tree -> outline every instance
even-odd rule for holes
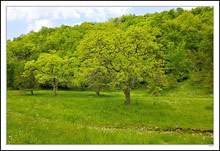
[[[169,42],[168,44],[168,48],[166,56],[167,62],[166,66],[167,68],[167,73],[170,74],[170,73],[174,75],[176,80],[178,81],[182,81],[187,78],[189,77],[190,68],[190,62],[187,56],[187,51],[185,47],[185,43],[183,42],[182,42],[175,46],[173,42]]]
[[[163,88],[167,87],[167,78],[169,86],[173,86],[178,82],[188,79],[195,85],[205,87],[211,91],[213,87],[213,7],[196,7],[195,9],[189,10],[185,10],[179,8],[152,14],[146,14],[142,16],[128,15],[111,19],[108,22],[98,23],[85,22],[80,25],[73,26],[68,26],[62,25],[61,27],[51,28],[44,27],[38,32],[32,32],[7,41],[7,84],[8,88],[19,89],[30,82],[24,80],[21,73],[25,72],[25,65],[28,61],[35,60],[39,66],[39,70],[36,70],[37,80],[47,86],[52,85],[53,80],[47,77],[49,75],[55,77],[56,81],[54,85],[61,87],[69,84],[87,86],[92,89],[98,92],[107,88],[111,88],[117,85],[125,91],[127,87],[129,91],[130,89],[139,85],[139,83],[147,85],[148,89],[151,93],[156,94]],[[60,70],[53,74],[49,73],[44,74],[40,72],[48,63],[47,59],[53,56],[60,59],[55,60],[54,70]],[[135,80],[134,85],[129,84],[135,76],[140,80]],[[41,59],[42,64],[38,61],[39,57],[46,54],[49,55]],[[57,50],[51,54],[51,50]],[[141,68],[146,71],[138,71]],[[79,60],[77,65],[75,60]],[[59,65],[59,60],[63,63]],[[150,67],[145,69],[145,66]],[[43,81],[42,78],[47,80]]]
[[[37,88],[38,88],[39,84],[38,85],[37,81],[35,77],[35,73],[37,69],[36,68],[35,64],[35,60],[31,60],[33,61],[29,61],[25,64],[24,71],[22,77],[23,81],[22,79],[22,88],[24,88],[26,90],[30,90],[32,95],[33,95],[33,90]]]
[[[135,87],[139,83],[144,81],[146,82],[150,82],[147,77],[154,77],[152,72],[157,71],[152,69],[158,67],[159,70],[164,62],[161,58],[162,53],[159,51],[159,47],[155,42],[155,37],[150,35],[146,28],[136,27],[130,27],[126,32],[120,31],[122,30],[113,29],[106,31],[94,31],[90,33],[82,40],[78,49],[79,58],[81,59],[82,63],[87,65],[87,68],[93,68],[97,66],[104,68],[113,79],[111,84],[115,84],[119,86],[123,91],[126,99],[126,103],[130,105],[130,90]]]
[[[193,85],[196,85],[201,86],[206,88],[210,91],[212,92],[213,90],[213,17],[209,17],[213,15],[212,11],[211,9],[209,13],[204,13],[201,17],[203,21],[203,23],[200,30],[198,36],[199,34],[200,39],[197,50],[191,51],[190,56],[191,61],[192,59],[193,65],[193,69],[192,74],[190,78],[192,82]],[[203,10],[205,9],[204,7]]]
[[[56,92],[58,88],[58,84],[65,81],[64,76],[63,76],[65,72],[62,67],[63,67],[64,63],[63,59],[59,57],[55,54],[50,54],[42,53],[39,57],[34,66],[35,66],[37,70],[36,71],[36,76],[35,76],[38,81],[38,82],[43,84],[47,83],[53,86],[53,95],[56,95]]]
[[[104,90],[110,90],[110,87],[111,79],[110,75],[104,67],[100,66],[87,67],[85,64],[81,64],[76,73],[76,77],[75,75],[77,86],[81,86],[82,87],[83,85],[88,87],[88,88],[93,90],[95,91],[97,96],[100,96],[100,92]]]

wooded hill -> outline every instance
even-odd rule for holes
[[[101,90],[112,90],[116,87],[122,89],[125,95],[128,105],[130,101],[130,90],[139,86],[146,86],[151,94],[157,95],[164,89],[174,87],[177,83],[188,79],[192,85],[206,88],[212,92],[213,90],[213,8],[209,7],[198,7],[189,11],[179,8],[152,14],[146,14],[142,16],[128,15],[110,19],[106,22],[102,23],[97,23],[85,22],[80,25],[70,26],[62,25],[61,27],[51,28],[44,27],[38,32],[31,31],[30,33],[7,41],[7,87],[11,89],[24,89],[33,90],[38,88],[49,87],[53,86],[54,95],[58,88],[72,88],[77,87],[82,89],[87,88],[93,89],[98,95]]]

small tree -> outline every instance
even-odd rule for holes
[[[65,72],[64,68],[63,70],[64,63],[63,59],[58,56],[55,54],[50,54],[42,53],[39,57],[35,64],[37,70],[36,71],[36,76],[35,76],[39,83],[45,84],[46,83],[50,83],[53,87],[53,95],[56,95],[56,92],[58,88],[58,84],[65,81],[64,77],[63,76]]]
[[[110,85],[109,84],[111,81],[110,76],[102,66],[92,67],[93,68],[88,68],[81,66],[76,74],[76,80],[79,86],[80,85],[85,85],[90,89],[94,90],[95,91],[97,96],[99,96],[101,91],[105,90],[110,89]]]
[[[22,77],[22,82],[21,87],[25,89],[26,90],[30,90],[32,95],[33,95],[33,90],[38,88],[39,86],[35,77],[35,70],[36,72],[35,62],[33,59],[32,61],[28,61],[25,65],[24,70]]]

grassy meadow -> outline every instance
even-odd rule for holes
[[[7,90],[7,144],[213,144],[213,95],[201,89],[192,88],[187,82],[183,82],[175,89],[164,91],[160,97],[154,97],[146,93],[144,88],[135,89],[131,91],[131,105],[124,104],[125,100],[123,92],[119,91],[111,92],[101,92],[101,96],[96,96],[95,92],[91,91],[65,91],[59,90],[54,97],[52,90],[41,90],[35,91],[33,96],[28,92],[24,94],[16,90]]]

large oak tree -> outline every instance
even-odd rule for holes
[[[118,85],[123,91],[126,99],[126,103],[130,105],[130,93],[131,89],[135,87],[138,83],[143,82],[149,83],[152,81],[148,78],[155,78],[155,74],[162,73],[162,69],[163,61],[161,58],[162,53],[159,48],[155,41],[155,37],[150,34],[147,27],[131,27],[125,31],[117,29],[93,31],[90,33],[82,40],[78,49],[79,58],[83,65],[89,68],[94,69],[98,67],[102,68],[102,70],[107,72],[112,78],[111,85]]]

